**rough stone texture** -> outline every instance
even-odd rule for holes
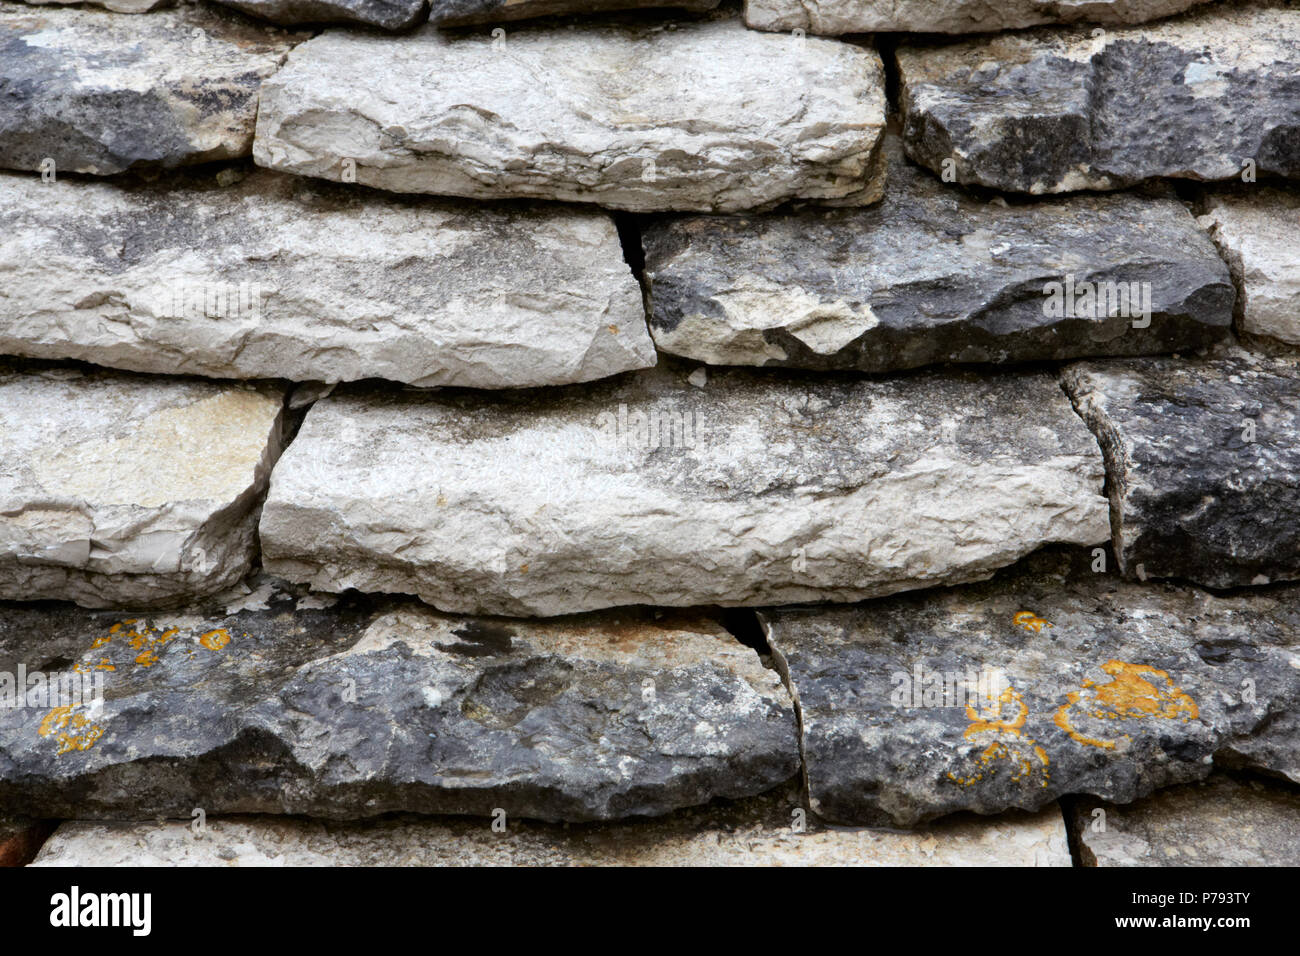
[[[550,206],[488,206],[397,197],[258,170],[241,182],[223,187],[228,177],[180,175],[138,187],[70,180],[49,185],[27,176],[0,175],[0,352],[43,358],[71,358],[138,371],[335,382],[373,377],[424,385],[499,387],[546,385],[583,381],[655,364],[655,351],[646,330],[640,288],[625,262],[613,220],[599,211]]]
[[[15,867],[24,866],[33,861],[46,838],[53,832],[55,826],[38,820],[21,819],[0,819],[0,867]]]
[[[901,76],[900,92],[908,154],[938,172],[949,159],[958,182],[1037,194],[1089,189],[1112,189],[1154,177],[1225,180],[1241,176],[1245,160],[1254,160],[1256,171],[1300,178],[1300,9],[1278,5],[1215,5],[1171,20],[1093,35],[1087,30],[1034,31],[929,48],[903,47],[897,55]]]
[[[1222,356],[1203,360],[1153,359],[1072,365],[1063,380],[1076,406],[1098,438],[1106,460],[1114,545],[1122,570],[1137,577],[1179,577],[1218,589],[1300,578],[1300,372],[1295,363],[1227,349]]]
[[[286,25],[309,23],[350,23],[370,25],[389,30],[403,30],[414,26],[424,19],[425,0],[216,0],[218,2],[246,13]]]
[[[1093,799],[1078,802],[1074,809],[1072,825],[1078,837],[1081,858],[1085,866],[1180,866],[1300,866],[1300,790],[1255,779],[1236,779],[1218,773],[1206,781],[1165,790],[1125,807],[1111,807]],[[1105,816],[1094,815],[1099,808]]]
[[[998,0],[997,4],[982,0],[822,0],[812,5],[795,0],[745,0],[745,21],[751,28],[781,31],[800,29],[819,35],[885,32],[938,33],[955,34],[989,32],[1048,24],[1072,23],[1135,24],[1179,13],[1208,0],[1068,0],[1059,3],[1046,0]]]
[[[1096,444],[1051,378],[1044,375],[920,376],[901,381],[829,381],[810,376],[779,379],[741,371],[715,373],[701,389],[687,382],[684,369],[657,369],[626,379],[543,396],[438,396],[338,392],[314,406],[275,475],[259,531],[266,568],[322,590],[411,593],[447,611],[550,616],[620,604],[745,605],[857,598],[982,577],[1050,540],[1093,544],[1107,537],[1101,461]]]
[[[251,150],[260,83],[282,63],[289,48],[301,37],[207,8],[192,6],[140,16],[85,9],[32,8],[7,4],[0,11],[0,167],[37,171],[45,159],[53,159],[57,172],[113,174],[134,166],[172,166],[247,156]]]
[[[204,836],[196,838],[188,822],[64,823],[36,860],[36,866],[340,866],[1071,866],[1061,809],[1053,807],[1034,816],[1011,814],[996,820],[951,820],[916,833],[828,828],[804,813],[802,833],[795,830],[799,793],[790,786],[760,797],[680,811],[656,820],[561,827],[525,821],[509,821],[505,833],[493,832],[485,820],[406,818],[347,824],[275,818],[209,818]]]
[[[1101,355],[1133,355],[1205,346],[1226,334],[1232,323],[1234,290],[1228,269],[1178,200],[1111,194],[1006,205],[982,201],[906,162],[895,137],[888,137],[889,190],[880,205],[858,210],[803,210],[750,217],[685,217],[653,221],[643,233],[653,335],[659,349],[713,364],[770,365],[886,371],[940,362],[1003,362]],[[1104,304],[1050,314],[1047,283],[1123,283],[1125,308],[1111,311]]]
[[[0,611],[0,666],[45,671],[109,664],[101,707],[84,704],[59,713],[36,707],[0,709],[0,812],[87,818],[190,817],[196,806],[209,814],[263,812],[356,818],[396,811],[488,815],[574,821],[657,814],[723,797],[762,794],[797,774],[798,752],[792,706],[778,676],[715,622],[697,615],[620,614],[552,622],[510,622],[446,617],[414,602],[374,604],[355,598],[338,603],[264,583],[234,603],[163,616],[10,606]]]
[[[718,6],[720,0],[431,0],[430,22],[442,26],[495,23],[559,14],[588,14],[648,7],[669,7],[681,10],[701,12],[711,10]]]
[[[165,6],[171,6],[177,0],[23,0],[23,2],[34,5],[60,5],[79,4],[83,2],[92,7],[101,7],[110,11],[122,13],[144,13]]]
[[[255,551],[255,508],[280,449],[281,391],[274,389],[57,369],[28,371],[0,368],[0,427],[5,453],[0,469],[0,599],[67,599],[92,607],[172,603],[225,588],[247,572]]]
[[[1206,216],[1202,219],[1230,267],[1240,295],[1238,306],[1238,331],[1248,336],[1261,336],[1290,345],[1300,345],[1300,258],[1296,252],[1297,237],[1300,233],[1300,193],[1261,186],[1248,186],[1238,190],[1212,193],[1206,197]]]
[[[282,71],[264,85],[253,153],[259,165],[338,181],[346,160],[354,160],[356,181],[399,192],[420,192],[480,198],[528,197],[590,202],[625,210],[729,211],[770,206],[795,197],[858,206],[880,198],[883,177],[878,146],[884,119],[884,74],[876,52],[831,40],[803,40],[749,31],[736,19],[690,23],[601,23],[564,28],[528,27],[495,39],[485,31],[450,36],[429,28],[399,40],[331,30],[294,50]]]
[[[1069,793],[1091,793],[1111,802],[1126,803],[1162,787],[1205,777],[1214,764],[1262,768],[1300,782],[1300,739],[1293,714],[1300,703],[1300,588],[1277,588],[1228,597],[1152,582],[1138,584],[1092,570],[1091,554],[1053,549],[1039,553],[988,583],[889,598],[848,608],[783,609],[761,613],[776,658],[800,709],[803,750],[812,808],[833,822],[910,825],[959,810],[993,813],[1012,807],[1033,810]],[[927,679],[983,673],[994,694],[950,695],[951,706],[926,706]]]

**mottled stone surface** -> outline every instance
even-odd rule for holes
[[[440,26],[452,26],[468,24],[494,24],[529,18],[561,14],[591,14],[645,7],[666,7],[689,11],[708,11],[718,6],[719,0],[431,0],[430,21]]]
[[[238,183],[226,175],[178,175],[135,186],[68,180],[46,185],[29,176],[0,174],[0,352],[43,358],[71,358],[137,371],[334,382],[376,377],[417,384],[498,388],[570,383],[653,365],[656,355],[645,326],[640,288],[625,262],[614,223],[601,211],[553,206],[494,206],[403,197],[257,170]]]
[[[512,622],[444,617],[417,603],[373,604],[354,598],[339,603],[265,583],[234,603],[169,614],[99,613],[15,605],[0,609],[0,670],[95,670],[107,663],[102,701],[56,712],[37,706],[0,710],[0,812],[83,818],[149,818],[159,814],[189,820],[195,807],[210,813],[301,813],[330,818],[359,818],[397,811],[525,817],[573,821],[659,814],[712,799],[760,794],[792,778],[799,768],[793,709],[778,676],[714,621],[695,615],[624,614],[550,622]]]
[[[1200,347],[1226,335],[1232,322],[1234,290],[1227,268],[1178,200],[1122,194],[998,204],[979,199],[906,162],[896,138],[888,139],[889,187],[881,204],[860,210],[803,210],[754,216],[693,216],[653,221],[643,232],[653,335],[659,349],[713,364],[770,365],[886,371],[942,362],[1007,362],[1101,355],[1133,355]],[[1103,296],[1064,303],[1065,289],[1081,290],[1091,282]],[[1049,283],[1060,283],[1060,298],[1049,296]]]
[[[1039,0],[934,0],[828,0],[810,4],[794,0],[745,0],[745,21],[752,28],[781,31],[799,29],[822,35],[885,32],[924,33],[979,33],[1049,24],[1071,23],[1134,24],[1179,13],[1207,0],[1070,0],[1058,2]]]
[[[526,27],[495,38],[485,31],[446,35],[430,27],[402,39],[332,30],[296,48],[285,66],[263,89],[253,154],[259,165],[338,181],[347,160],[354,161],[356,181],[396,191],[490,198],[526,197],[588,202],[625,210],[729,211],[771,206],[795,197],[856,206],[879,199],[883,183],[878,144],[884,121],[884,77],[876,52],[835,41],[799,39],[748,31],[736,19],[697,22],[600,22],[565,28]],[[378,96],[374,77],[386,77]]]
[[[177,0],[84,0],[86,4],[92,7],[100,7],[114,12],[127,13],[144,13],[165,6],[172,6]],[[81,4],[83,0],[22,0],[33,5],[60,5]]]
[[[0,367],[0,433],[5,453],[0,468],[0,599],[63,599],[94,607],[122,604],[166,604],[221,590],[246,573],[254,556],[255,509],[281,446],[280,425],[283,396],[277,389],[71,370],[21,371]]]
[[[1077,836],[1082,862],[1087,866],[1121,867],[1300,866],[1300,789],[1259,779],[1235,778],[1217,773],[1206,781],[1167,789],[1122,808],[1104,804],[1092,798],[1076,803],[1071,823]]]
[[[684,810],[659,819],[561,827],[526,821],[508,821],[505,832],[493,832],[487,820],[398,818],[358,824],[267,818],[209,818],[204,836],[196,837],[188,822],[64,823],[35,862],[39,866],[107,865],[112,866],[775,866],[1067,866],[1071,864],[1061,809],[1054,806],[1034,816],[1011,814],[995,820],[952,819],[915,833],[828,828],[804,812],[799,819],[800,799],[796,788],[784,787],[757,798]]]
[[[241,157],[250,154],[261,82],[278,68],[293,43],[303,38],[204,7],[191,6],[136,16],[89,9],[41,8],[7,4],[0,11],[0,167],[34,171],[51,159],[57,172],[113,174],[134,166],[172,166]]]
[[[1021,32],[937,47],[903,47],[897,52],[908,154],[940,173],[948,160],[958,182],[1034,194],[1121,187],[1157,176],[1222,181],[1240,176],[1248,159],[1256,172],[1300,178],[1300,8],[1268,3],[1257,5],[1216,4],[1170,20],[1093,35],[1088,29]]]
[[[409,28],[424,20],[425,0],[216,0],[218,2],[246,13],[281,24],[324,23],[344,23],[369,25],[389,30],[400,30]]]
[[[1240,293],[1238,308],[1238,331],[1247,336],[1260,336],[1294,346],[1300,345],[1300,257],[1296,251],[1300,228],[1300,192],[1255,185],[1231,191],[1212,192],[1206,196],[1204,223],[1230,267]]]
[[[1106,458],[1114,546],[1121,566],[1131,577],[1180,577],[1211,587],[1224,588],[1300,578],[1300,373],[1295,363],[1234,350],[1208,360],[1150,359],[1077,364],[1066,369],[1063,381],[1079,411],[1096,435]]]
[[[1048,541],[1094,543],[1107,538],[1099,449],[1051,377],[1043,375],[930,375],[898,381],[827,380],[814,376],[777,378],[744,371],[713,373],[702,388],[688,382],[685,369],[665,369],[543,396],[425,396],[341,391],[315,405],[275,474],[260,530],[265,565],[275,573],[323,589],[412,593],[450,612],[546,616],[617,605],[745,605],[822,600],[842,601],[985,576]]]
[[[1091,554],[1050,549],[987,583],[889,598],[846,608],[780,609],[761,613],[773,650],[800,709],[803,751],[813,809],[834,822],[911,825],[955,811],[997,812],[1013,807],[1032,810],[1073,792],[1124,804],[1161,787],[1204,778],[1215,763],[1263,768],[1300,782],[1300,741],[1292,715],[1300,702],[1300,589],[1277,588],[1229,597],[1153,582],[1140,584],[1095,571]],[[954,686],[958,680],[976,682],[970,695]]]

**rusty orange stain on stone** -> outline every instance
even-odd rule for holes
[[[1118,741],[1085,736],[1071,722],[1070,711],[1077,708],[1086,716],[1101,720],[1140,719],[1144,718],[1187,721],[1198,718],[1199,710],[1193,699],[1175,685],[1168,673],[1147,665],[1137,665],[1113,659],[1103,664],[1101,669],[1113,678],[1109,683],[1099,685],[1090,679],[1083,682],[1080,690],[1066,694],[1068,702],[1057,709],[1054,719],[1055,724],[1078,743],[1104,749],[1114,749]]]

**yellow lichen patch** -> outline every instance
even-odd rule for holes
[[[1050,761],[1044,749],[1022,734],[1028,715],[1028,707],[1013,686],[1007,685],[996,698],[989,698],[984,706],[978,708],[968,702],[965,711],[970,724],[963,734],[966,739],[988,744],[983,750],[974,756],[974,762],[968,773],[947,772],[948,779],[962,786],[972,786],[997,770],[997,761],[1005,761],[1011,768],[1011,780],[1015,782],[1030,779],[1035,772],[1041,774],[1040,786],[1046,787],[1050,779],[1048,768]]]
[[[1081,689],[1067,694],[1067,703],[1058,708],[1054,718],[1055,724],[1079,744],[1106,749],[1115,749],[1119,739],[1128,739],[1128,734],[1112,738],[1102,734],[1090,736],[1075,726],[1080,718],[1107,721],[1131,719],[1154,719],[1187,721],[1198,718],[1199,710],[1192,698],[1178,688],[1167,673],[1147,665],[1138,665],[1111,659],[1100,668],[1113,679],[1108,683],[1099,685],[1090,679],[1083,682]]]
[[[76,750],[83,751],[90,749],[103,733],[103,728],[93,723],[83,715],[75,712],[78,705],[68,705],[53,708],[45,715],[38,728],[38,734],[42,737],[55,736],[58,743],[57,756]]]
[[[208,632],[200,636],[199,641],[201,645],[209,650],[217,651],[225,647],[230,641],[231,637],[227,630],[223,629],[217,629]]]
[[[1049,628],[1053,626],[1045,619],[1030,611],[1023,611],[1016,614],[1013,619],[1015,624],[1023,628],[1028,631],[1039,633],[1045,628]]]

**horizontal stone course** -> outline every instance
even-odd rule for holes
[[[785,31],[800,29],[819,35],[885,32],[918,33],[982,33],[1048,24],[1086,22],[1108,24],[1138,23],[1181,12],[1208,0],[1088,0],[1084,2],[1046,3],[1041,0],[998,0],[997,4],[981,0],[823,0],[812,5],[795,0],[745,0],[745,18],[748,25],[757,29]]]
[[[512,622],[447,617],[410,601],[376,604],[353,598],[339,603],[262,580],[254,592],[171,613],[87,612],[68,607],[0,606],[0,671],[78,672],[102,676],[102,699],[54,706],[29,689],[22,707],[0,707],[0,813],[70,818],[184,817],[196,806],[208,813],[290,813],[349,820],[400,811],[576,821],[659,814],[719,798],[760,794],[793,778],[799,766],[792,704],[777,675],[719,625],[701,615],[622,614],[548,622]]]
[[[862,210],[802,210],[749,216],[691,216],[654,220],[643,231],[652,333],[660,350],[715,364],[774,365],[884,372],[937,363],[1040,361],[1095,355],[1133,355],[1204,347],[1229,333],[1235,293],[1227,268],[1181,201],[1133,194],[1095,195],[1009,204],[976,197],[909,163],[892,134],[887,141],[889,185],[882,203]]]
[[[1127,803],[1159,788],[1204,778],[1214,765],[1259,768],[1300,783],[1300,738],[1293,715],[1300,700],[1300,591],[1293,586],[1222,597],[1191,588],[1121,580],[1099,552],[1044,550],[986,583],[899,596],[843,608],[777,609],[760,613],[778,664],[799,707],[802,747],[812,809],[835,823],[909,826],[956,811],[1000,812],[1010,807],[1033,810],[1067,794],[1093,794],[1114,803]]]
[[[756,605],[823,600],[842,601],[983,577],[1046,542],[1096,543],[1108,537],[1099,451],[1052,377],[1045,375],[926,375],[895,381],[830,380],[814,376],[779,378],[738,371],[691,377],[684,370],[660,368],[612,382],[535,396],[447,396],[341,391],[315,405],[275,473],[260,528],[264,565],[275,574],[324,590],[411,593],[446,611],[544,617],[615,605]]]
[[[261,83],[279,67],[291,47],[307,34],[292,34],[210,8],[191,5],[141,16],[90,9],[35,7],[6,3],[0,11],[0,85],[5,97],[0,112],[0,167],[53,174],[69,172],[109,175],[137,166],[173,166],[245,157],[251,151]]]
[[[583,381],[655,364],[655,352],[646,329],[640,289],[624,259],[613,220],[597,210],[546,205],[494,206],[403,197],[256,170],[241,180],[230,170],[214,175],[172,175],[152,184],[121,185],[69,180],[46,185],[31,177],[0,174],[0,352],[40,358],[75,359],[144,372],[334,382],[379,377],[423,386],[524,387]]]
[[[1269,174],[1300,179],[1300,9],[1282,2],[1253,4],[1212,4],[1171,20],[1095,33],[1086,29],[1044,30],[1007,34],[939,46],[901,46],[897,53],[905,139],[909,156],[940,173],[947,169],[958,182],[1034,194],[1117,188],[1158,177],[1211,181]]]
[[[64,823],[43,848],[36,866],[110,865],[115,866],[807,866],[1070,866],[1070,859],[1061,812],[1055,807],[1034,816],[1011,815],[995,820],[947,821],[918,833],[836,829],[821,826],[814,818],[795,819],[801,803],[798,792],[788,787],[748,800],[680,811],[660,819],[562,827],[525,821],[509,821],[504,832],[494,832],[486,821],[408,817],[363,824],[332,824],[298,819],[254,818],[209,818],[204,835],[196,840],[188,822]]]
[[[484,199],[537,198],[584,202],[630,211],[685,210],[726,212],[771,206],[797,198],[851,206],[871,203],[882,195],[879,140],[884,123],[884,78],[879,56],[872,50],[832,41],[791,38],[749,31],[740,22],[714,19],[700,22],[636,23],[604,22],[558,27],[524,27],[495,38],[484,31],[444,35],[431,27],[398,39],[331,30],[298,47],[262,92],[254,154],[258,165],[339,181],[346,167],[357,182],[399,192],[431,193]],[[373,83],[377,74],[386,78],[380,92]]]
[[[224,589],[246,574],[255,556],[255,510],[281,447],[282,390],[67,369],[21,370],[0,367],[0,428],[6,453],[0,469],[0,600],[62,599],[97,608],[119,604],[171,604]]]

